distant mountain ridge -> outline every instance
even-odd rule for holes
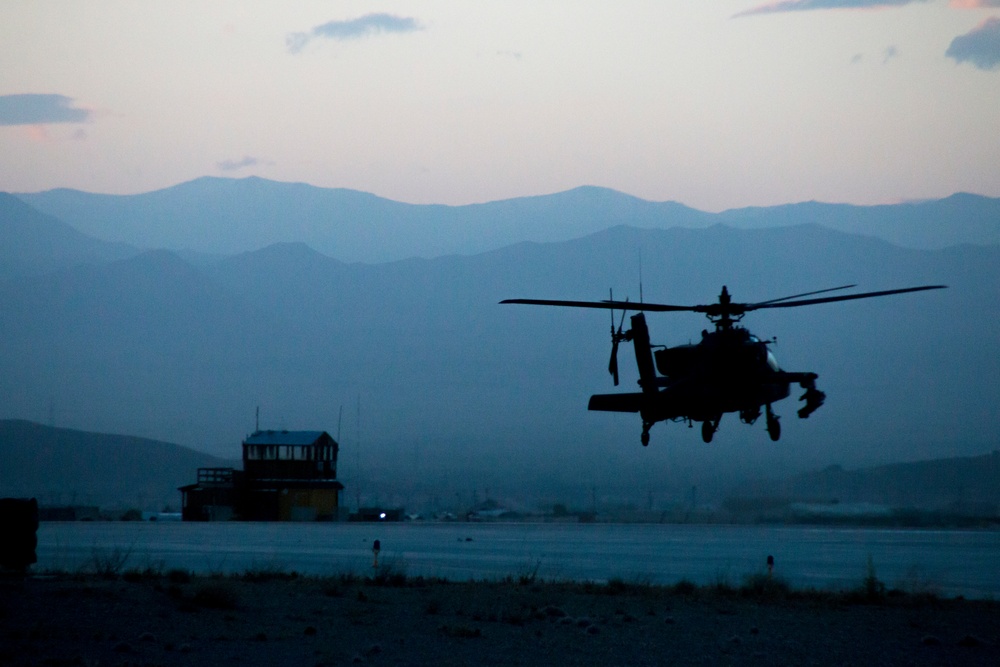
[[[375,265],[340,262],[299,243],[284,243],[198,267],[163,249],[101,265],[80,266],[0,284],[0,392],[6,416],[31,419],[50,414],[53,423],[100,432],[135,433],[224,456],[253,425],[255,408],[260,405],[264,427],[343,430],[341,478],[354,493],[380,489],[422,497],[456,487],[467,495],[477,483],[496,492],[559,487],[588,498],[593,487],[680,495],[696,484],[703,494],[739,476],[788,473],[839,461],[858,466],[909,458],[967,455],[995,448],[1000,387],[990,380],[999,375],[1000,246],[959,246],[933,251],[914,250],[813,225],[747,230],[718,225],[703,229],[646,230],[619,226],[568,242],[517,244],[479,255],[415,259]],[[648,449],[639,444],[640,423],[634,416],[587,412],[589,394],[614,391],[606,369],[610,349],[607,312],[497,305],[501,299],[520,297],[583,299],[638,296],[639,248],[646,301],[686,304],[713,302],[724,284],[737,301],[753,302],[851,282],[869,290],[947,283],[947,290],[783,311],[755,311],[743,324],[769,341],[783,369],[816,372],[828,402],[807,421],[795,418],[797,395],[775,406],[782,418],[783,440],[772,444],[760,423],[750,427],[728,414],[710,447],[686,424],[656,424]],[[654,344],[690,343],[708,323],[701,315],[682,313],[649,316]],[[630,349],[620,357],[623,392],[636,385]]]
[[[995,516],[1000,508],[1000,452],[995,451],[984,455],[889,464],[865,468],[849,469],[834,465],[821,470],[804,473],[765,486],[770,494],[805,501],[821,503],[870,503],[901,507],[916,507],[939,510],[984,507]]]
[[[0,198],[0,234],[9,241],[0,259],[0,394],[4,417],[35,419],[98,432],[132,433],[225,456],[251,425],[258,405],[271,428],[344,429],[342,478],[359,495],[377,487],[398,494],[439,494],[445,487],[471,493],[470,486],[567,489],[586,498],[599,486],[639,493],[685,494],[695,484],[704,494],[739,477],[801,470],[837,461],[861,465],[902,459],[965,455],[996,448],[1000,360],[1000,243],[958,243],[934,250],[908,248],[879,237],[871,228],[935,230],[945,215],[962,219],[953,234],[966,234],[978,219],[988,233],[997,200],[970,195],[889,207],[857,207],[811,203],[708,215],[673,203],[654,204],[599,188],[464,207],[414,207],[360,193],[249,179],[203,179],[148,195],[103,199],[108,209],[89,208],[94,196],[64,191],[67,209],[124,234],[154,230],[164,238],[192,224],[224,244],[238,240],[249,247],[277,235],[280,241],[242,252],[198,255],[212,249],[192,242],[191,252],[106,244],[13,197]],[[607,313],[497,305],[501,299],[520,297],[582,299],[638,297],[641,277],[647,301],[686,304],[712,303],[724,284],[737,301],[753,302],[853,282],[863,291],[942,283],[950,289],[883,299],[750,314],[744,324],[769,341],[783,368],[817,372],[828,402],[812,418],[795,419],[795,397],[776,406],[784,427],[781,443],[770,443],[759,423],[749,428],[730,415],[709,448],[685,424],[657,424],[650,448],[638,446],[639,423],[634,416],[587,412],[588,395],[609,391]],[[696,340],[706,320],[682,312],[649,319],[654,344],[675,345]],[[622,392],[635,386],[635,365],[622,356]],[[397,259],[375,263],[343,260],[360,252]],[[337,203],[339,225],[331,225],[329,202]],[[123,201],[132,209],[126,218],[113,218]]]
[[[553,194],[458,206],[407,204],[348,189],[321,188],[301,183],[282,183],[255,177],[236,179],[205,177],[157,191],[135,195],[101,195],[66,189],[16,195],[21,200],[95,238],[142,248],[161,248],[227,255],[256,250],[279,242],[302,242],[324,254],[346,262],[382,263],[415,257],[430,258],[454,254],[477,254],[521,242],[555,242],[571,240],[618,225],[655,229],[676,227],[705,228],[719,223],[742,228],[761,228],[812,223],[840,231],[877,237],[905,247],[933,249],[964,243],[987,245],[1000,244],[1000,199],[960,193],[941,200],[881,206],[859,206],[810,202],[773,207],[736,209],[716,214],[696,210],[675,202],[652,202],[604,188],[587,186]]]
[[[176,487],[195,481],[197,467],[224,467],[238,464],[173,444],[130,436],[95,433],[46,426],[28,421],[3,419],[0,425],[0,497],[36,497],[43,505],[91,505],[103,507],[120,507],[159,511],[167,504],[179,512],[180,494]]]
[[[101,434],[47,426],[23,420],[0,420],[0,456],[5,464],[0,470],[0,497],[37,497],[43,505],[90,505],[160,511],[166,504],[177,510],[181,499],[177,487],[194,481],[198,467],[240,466],[240,462],[214,458],[178,445],[124,435]],[[984,507],[994,515],[1000,502],[1000,487],[995,483],[1000,475],[1000,452],[977,456],[934,459],[846,470],[837,465],[750,487],[756,492],[815,502],[867,503],[938,510]]]
[[[719,218],[726,223],[743,228],[758,228],[811,223],[847,233],[869,235],[905,247],[924,249],[937,249],[965,243],[988,245],[1000,243],[1000,200],[967,193],[957,193],[943,199],[887,205],[863,206],[809,202],[761,208],[734,209],[720,213]]]
[[[22,275],[41,274],[77,264],[112,261],[134,255],[139,251],[122,244],[102,241],[82,233],[59,219],[42,213],[12,195],[0,192],[0,278]]]

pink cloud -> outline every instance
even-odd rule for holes
[[[781,0],[757,6],[737,14],[734,17],[762,14],[830,9],[866,9],[902,6],[920,2],[925,2],[929,0]],[[981,0],[987,2],[994,2],[998,0]]]
[[[1000,6],[1000,0],[949,0],[949,6],[959,9],[995,8]]]
[[[51,137],[45,125],[22,125],[21,127],[23,132],[28,138],[31,141],[41,143],[49,141]]]

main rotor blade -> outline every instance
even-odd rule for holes
[[[931,285],[929,286],[923,286],[857,294],[792,301],[783,302],[779,303],[767,302],[763,304],[751,304],[746,306],[746,311],[768,308],[776,308],[793,307],[816,304],[878,297],[912,292],[948,288],[944,285]]]
[[[498,303],[503,304],[519,304],[587,308],[638,311],[667,312],[678,311],[695,311],[700,306],[680,306],[663,304],[639,303],[624,301],[603,300],[599,301],[579,301],[536,299],[506,299]]]
[[[756,307],[760,307],[766,304],[770,304],[808,296],[851,288],[857,286],[854,284],[814,291],[770,300],[753,304],[748,304]]]
[[[649,303],[637,303],[613,300],[591,301],[554,300],[542,299],[509,299],[499,302],[503,304],[519,304],[553,306],[634,311],[665,312],[698,312],[707,314],[711,317],[719,317],[725,314],[732,316],[759,309],[796,307],[824,303],[871,298],[913,292],[946,288],[946,285],[933,285],[810,299],[801,299],[800,297],[853,287],[852,285],[811,292],[754,304],[732,303],[724,305],[720,303],[689,306]]]

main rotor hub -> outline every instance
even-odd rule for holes
[[[726,286],[724,285],[720,294],[718,303],[697,307],[700,312],[704,312],[707,317],[716,327],[716,331],[721,331],[730,330],[736,322],[740,321],[746,313],[746,304],[733,303],[730,295]]]

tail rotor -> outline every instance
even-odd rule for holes
[[[613,309],[611,312],[611,330],[612,350],[608,369],[613,378],[615,387],[619,385],[619,374],[617,358],[618,347],[620,342],[628,339],[628,334],[623,334],[622,329],[625,315],[627,311],[624,308],[616,331],[614,323],[614,318]],[[613,292],[610,292],[610,299],[613,303]]]

